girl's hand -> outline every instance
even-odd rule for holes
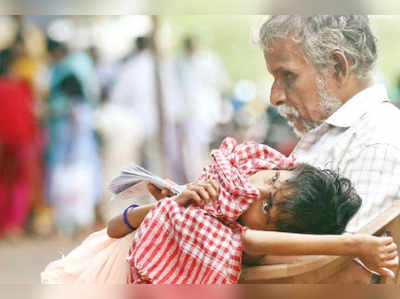
[[[219,192],[219,187],[218,183],[213,180],[208,180],[210,181],[199,183],[195,183],[187,185],[187,189],[177,196],[175,200],[182,206],[186,206],[192,203],[198,204],[199,205],[208,204],[216,200],[218,196]]]
[[[398,267],[399,263],[399,259],[397,250],[397,246],[394,242],[392,237],[376,237],[368,235],[354,235],[358,240],[357,252],[359,252],[358,256],[363,263],[371,270],[380,274],[384,276],[388,276],[395,279],[395,273],[389,268],[394,268]]]
[[[169,189],[165,188],[160,189],[156,186],[150,183],[149,182],[147,186],[149,191],[152,195],[157,201],[162,199],[166,197],[170,197],[174,195],[173,194]],[[170,180],[169,182],[171,182]]]

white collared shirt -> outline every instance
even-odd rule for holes
[[[302,137],[292,154],[296,157],[297,162],[307,163],[320,168],[327,168],[336,171],[341,175],[351,180],[356,190],[362,199],[362,206],[355,216],[349,223],[346,230],[350,232],[356,232],[384,210],[400,199],[400,110],[389,102],[385,87],[379,84],[363,90],[346,102],[318,127],[312,130]]]

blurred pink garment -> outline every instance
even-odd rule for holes
[[[0,105],[1,109],[0,118],[0,143],[12,145],[25,145],[31,143],[38,130],[33,110],[33,95],[30,86],[23,80],[6,77],[0,77]]]
[[[93,233],[79,246],[71,251],[68,255],[50,263],[41,274],[41,280],[43,284],[85,284],[89,283],[104,284],[125,284],[129,266],[126,260],[133,237],[134,233],[130,233],[123,238],[117,239],[110,238],[107,234],[106,229]]]
[[[28,144],[23,147],[16,145],[1,144],[0,141],[0,234],[5,234],[14,233],[23,229],[31,208],[32,202],[32,193],[31,174],[34,149],[32,144]]]
[[[0,107],[2,107],[0,113],[0,233],[5,234],[23,229],[25,222],[27,218],[32,204],[32,200],[34,184],[34,179],[39,179],[32,173],[38,174],[41,166],[37,163],[40,154],[39,145],[39,128],[34,116],[33,107],[33,98],[32,91],[27,83],[23,80],[6,77],[0,77]]]
[[[16,229],[22,229],[27,218],[29,213],[30,207],[29,199],[30,191],[30,187],[27,180],[23,178],[18,178],[16,182],[13,184],[13,188],[10,188],[8,184],[0,181],[0,233],[6,233],[11,232]]]

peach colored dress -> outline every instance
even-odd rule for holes
[[[110,238],[107,234],[106,229],[93,233],[89,237],[83,241],[81,245],[71,251],[68,255],[50,263],[41,274],[41,278],[42,284],[99,284],[125,284],[127,279],[128,264],[126,260],[133,238],[134,233],[131,233],[120,239],[116,239]]]

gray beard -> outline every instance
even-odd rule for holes
[[[304,119],[300,114],[296,108],[284,104],[277,106],[278,113],[282,116],[287,119],[289,125],[293,130],[296,136],[301,138],[301,137],[309,131],[317,126],[317,124],[304,120]],[[303,123],[304,130],[301,131],[296,128],[295,123],[294,121],[289,120],[289,117],[293,117],[295,120],[299,120]]]
[[[319,126],[324,121],[308,121],[303,118],[300,114],[298,110],[292,106],[288,106],[284,104],[277,106],[278,113],[287,119],[289,125],[293,130],[296,135],[301,138],[308,132],[313,129]],[[325,87],[325,81],[321,78],[317,78],[316,84],[320,98],[320,102],[319,107],[322,115],[326,115],[328,117],[332,114],[342,105],[341,101],[327,91]],[[291,116],[297,120],[301,121],[304,128],[304,130],[300,131],[295,127],[295,123],[287,118]]]
[[[331,115],[341,107],[343,103],[337,98],[329,92],[328,91],[326,87],[326,81],[322,78],[319,76],[316,81],[317,90],[320,97],[320,109],[323,115],[327,115],[325,116],[328,117]]]

